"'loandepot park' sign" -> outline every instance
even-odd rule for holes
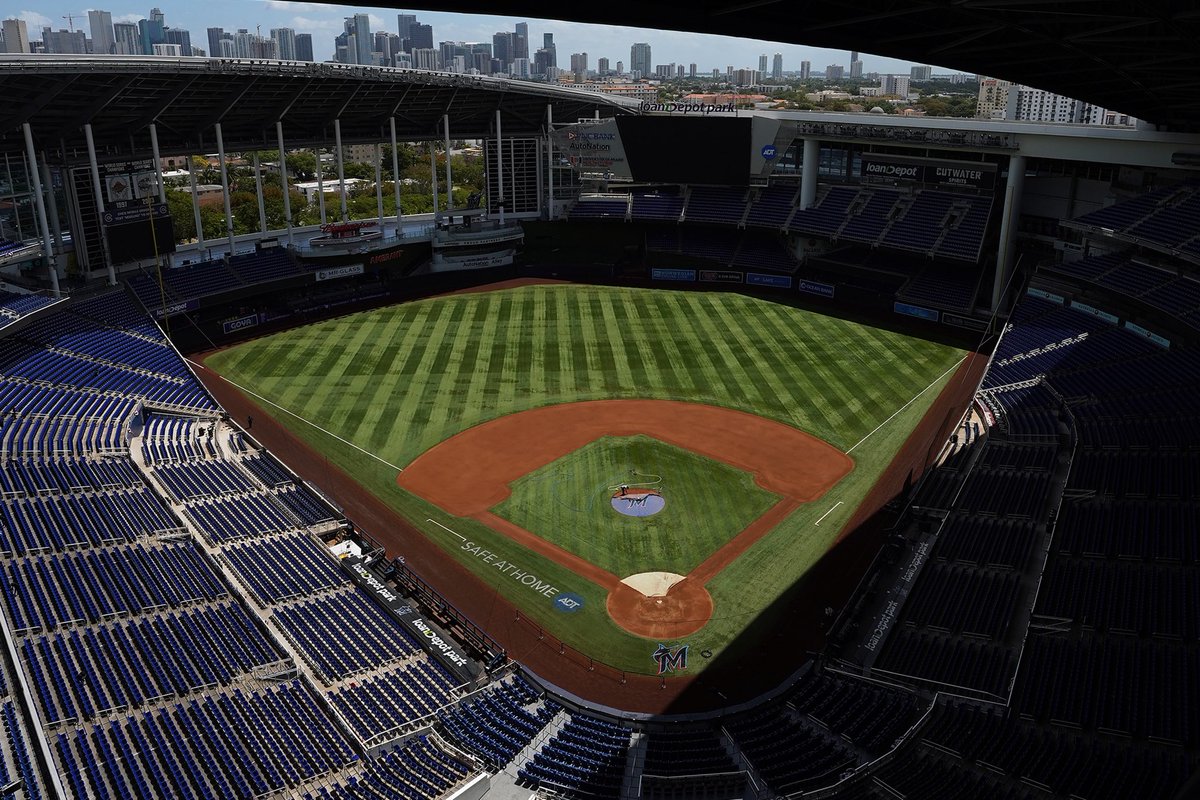
[[[950,186],[959,186],[985,190],[995,188],[996,165],[982,162],[950,161],[868,153],[861,156],[860,177],[867,182],[906,182]]]

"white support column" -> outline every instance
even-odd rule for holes
[[[205,242],[199,205],[196,180],[194,168],[192,161],[193,156],[189,154],[187,157],[189,178],[192,200],[192,204],[197,243],[200,251],[205,250]]]
[[[392,154],[393,184],[396,206],[396,237],[402,236],[401,178],[399,171],[398,149],[396,135],[395,118],[390,116],[389,121],[390,144]]]
[[[234,253],[234,224],[232,215],[226,159],[221,125],[218,121],[215,125],[216,140],[218,147],[219,170],[223,196],[226,228],[230,258]]]
[[[340,119],[334,119],[335,150],[340,201],[341,221],[347,221],[348,217],[347,196],[345,183],[343,154],[341,138]]]
[[[277,120],[276,124],[277,142],[278,147],[281,182],[283,193],[283,201],[289,248],[294,246],[293,228],[286,158],[281,120]]]
[[[326,212],[323,173],[323,166],[321,160],[320,148],[315,149],[317,168],[316,166],[318,189],[318,201],[320,216],[320,221],[322,226],[326,224]]]
[[[504,209],[504,174],[503,170],[504,164],[502,144],[501,111],[498,107],[495,112],[496,159],[497,167],[497,204],[499,213],[503,219]]]
[[[994,312],[1000,307],[1003,292],[1009,281],[1016,259],[1015,246],[1026,166],[1026,157],[1017,153],[1010,156],[1002,216],[991,308]]]
[[[61,295],[57,265],[57,259],[52,248],[52,244],[43,193],[43,187],[37,163],[30,125],[27,121],[22,125],[26,147],[27,165],[28,174],[33,186],[38,225],[43,242],[44,254],[52,289],[56,297]]]
[[[161,166],[161,159],[156,127],[156,123],[150,123],[149,129],[152,153],[158,189],[159,199],[159,203],[166,203],[166,197],[162,171]]]
[[[382,156],[381,145],[377,142],[374,147],[375,171],[375,179],[377,203],[377,211],[379,230],[382,236],[384,229],[384,211],[382,191],[382,170],[381,166]]]
[[[52,175],[48,164],[43,153],[42,168],[42,178],[43,184],[46,188],[46,196],[48,204],[48,215],[56,253],[62,252],[62,232],[59,217],[59,212],[56,195],[53,188]]]
[[[552,104],[548,103],[546,115],[547,123],[547,205],[546,219],[551,221],[554,217],[554,178],[553,141],[552,137],[553,131],[553,121]]]
[[[433,141],[428,142],[430,158],[432,197],[433,201],[434,217],[436,221],[439,213],[438,179],[437,177],[435,148]]]
[[[510,139],[509,158],[509,163],[513,170],[513,180],[510,181],[510,203],[509,208],[516,209],[516,185],[515,162],[515,140]]]
[[[83,127],[88,153],[90,169],[97,211],[97,217],[100,227],[101,242],[107,269],[108,284],[112,286],[116,284],[115,270],[109,254],[103,219],[105,209],[104,196],[101,184],[91,124],[86,122]]]
[[[255,175],[255,185],[260,227],[260,233],[265,235],[267,231],[267,225],[264,196],[260,170],[260,159],[257,151],[254,151],[252,158],[252,164]]]
[[[445,173],[446,201],[447,211],[453,211],[453,188],[451,162],[450,137],[449,124],[449,115],[444,113],[443,118],[445,156]]]
[[[812,207],[816,201],[820,154],[820,140],[813,138],[803,139],[801,188],[800,199],[800,209],[802,210]]]

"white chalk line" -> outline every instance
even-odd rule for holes
[[[845,502],[843,501],[839,501],[824,514],[813,524],[818,527],[822,521],[841,505]]]
[[[466,538],[444,525],[428,517],[426,521],[438,526],[439,527],[457,537],[464,542],[467,541]]]
[[[886,425],[894,418],[902,412],[922,395],[939,382],[948,374],[959,367],[966,359],[968,355],[964,355],[962,358],[915,395],[907,402],[854,445],[844,452],[847,454],[851,453],[873,435]]]
[[[209,369],[228,383],[244,393],[254,397],[262,402],[286,413],[325,434],[399,472],[403,472],[403,468],[393,464],[373,453],[359,446],[295,413],[283,406]],[[184,359],[197,368],[208,370],[206,366],[188,359]]]

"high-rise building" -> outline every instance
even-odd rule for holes
[[[587,79],[588,67],[588,54],[585,52],[581,53],[573,53],[570,57],[571,71],[574,73],[576,82],[582,82]]]
[[[860,60],[851,61],[850,68],[849,77],[854,78],[859,78],[863,77],[863,62]]]
[[[150,18],[140,20],[137,22],[141,55],[153,55],[153,44],[165,43],[164,20],[161,10],[157,9],[152,9]]]
[[[528,58],[516,58],[512,61],[510,74],[515,78],[528,80],[531,76],[530,71],[530,63]],[[546,48],[543,48],[537,52],[541,53]]]
[[[697,64],[693,62],[689,64],[688,76],[692,78],[697,77]]]
[[[852,65],[855,61],[859,61],[859,51],[850,51],[850,62]]]
[[[164,28],[162,43],[178,45],[180,49],[179,54],[185,56],[192,56],[192,49],[190,39],[190,31],[183,29],[170,28]]]
[[[138,26],[134,23],[127,23],[119,22],[113,24],[114,34],[114,53],[120,55],[131,55],[140,54],[140,41],[138,33]]]
[[[156,43],[153,47],[153,55],[158,56],[166,56],[175,57],[183,55],[182,46],[176,43],[165,43]]]
[[[63,29],[55,31],[48,27],[44,27],[42,31],[42,40],[44,52],[48,54],[87,54],[86,34],[82,30],[76,31],[70,31]]]
[[[24,20],[14,18],[3,20],[2,27],[6,53],[27,53],[31,52],[26,24]]]
[[[297,60],[296,41],[296,35],[294,29],[290,28],[278,28],[269,30],[271,39],[275,41],[278,57],[282,60]]]
[[[623,75],[625,71],[624,68],[624,62],[619,60],[616,64],[616,73],[619,75]]]
[[[918,65],[910,67],[910,79],[914,81],[927,81],[931,79],[932,75],[932,67],[928,65]]]
[[[1006,112],[1010,92],[1014,87],[1010,82],[993,78],[980,77],[977,99],[976,117],[986,119],[1004,119]]]
[[[799,76],[801,80],[808,80],[811,76],[811,62],[807,60],[802,60],[800,66],[800,74]]]
[[[607,75],[610,70],[610,64],[609,59],[605,57],[600,57],[597,62],[597,73],[602,77]]]
[[[402,42],[409,39],[411,34],[411,26],[416,23],[416,16],[411,14],[397,14],[398,26],[398,34]]]
[[[771,74],[772,79],[778,81],[783,79],[783,58],[781,53],[775,53],[773,56]]]
[[[825,77],[826,81],[841,81],[844,77],[844,67],[840,65],[828,65],[825,70]]]
[[[880,88],[883,95],[892,96],[897,96],[903,98],[908,96],[910,85],[910,76],[887,74],[880,76]]]
[[[506,72],[514,57],[513,52],[513,45],[514,33],[505,31],[499,31],[493,34],[492,47],[494,56],[501,64],[502,70]]]
[[[438,50],[431,48],[417,48],[412,50],[410,54],[413,68],[418,70],[433,71],[439,69]]]
[[[220,42],[226,35],[221,27],[207,27],[208,51],[210,57],[220,57],[222,48]]]
[[[93,9],[88,11],[89,26],[92,42],[92,52],[96,54],[107,55],[115,52],[115,42],[111,12]]]
[[[295,36],[295,40],[296,60],[310,62],[314,61],[312,35],[307,33],[302,33]]]
[[[432,26],[428,24],[414,23],[410,26],[409,33],[409,38],[407,46],[410,52],[416,49],[431,49],[434,47],[433,40],[434,39]]]
[[[553,33],[543,33],[543,45],[542,49],[547,51],[546,61],[548,66],[553,68],[557,68],[556,47],[553,38]]]
[[[767,73],[768,67],[768,58],[767,54],[760,54],[758,61],[759,66],[758,71],[763,74]]]
[[[1087,115],[1084,102],[1051,92],[1023,85],[1010,87],[1004,119],[1037,122],[1076,123],[1084,121]]]
[[[354,63],[368,65],[373,64],[372,51],[373,42],[370,31],[370,23],[368,14],[354,14],[353,20],[356,49],[356,59]]]
[[[640,76],[647,76],[652,74],[651,47],[649,43],[634,43],[631,47],[630,66],[630,70]]]
[[[512,57],[529,59],[529,43],[528,24],[524,22],[519,22],[515,24],[512,45]]]

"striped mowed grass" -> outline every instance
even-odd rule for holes
[[[697,648],[722,649],[822,556],[942,388],[964,354],[961,350],[888,330],[736,294],[563,285],[544,285],[427,299],[345,316],[254,340],[208,356],[205,364],[252,393],[271,415],[419,527],[483,580],[520,606],[555,636],[622,669],[647,670],[645,642],[619,629],[604,612],[605,591],[549,559],[525,549],[473,519],[455,518],[395,485],[396,471],[375,458],[401,467],[453,434],[499,416],[551,404],[609,398],[648,398],[700,402],[754,413],[797,427],[851,453],[855,468],[818,502],[802,506],[707,584],[716,605],[713,620],[689,640]],[[555,614],[548,600],[502,579],[426,518],[444,523],[477,545],[519,560],[523,568],[587,599],[586,608],[574,615]]]
[[[624,437],[603,437],[513,482],[510,497],[492,509],[497,514],[620,577],[648,571],[664,571],[685,575],[772,506],[780,498],[756,485],[750,473],[643,435]],[[623,515],[612,507],[614,488],[623,484],[661,494],[666,503],[656,515],[641,518]]]

